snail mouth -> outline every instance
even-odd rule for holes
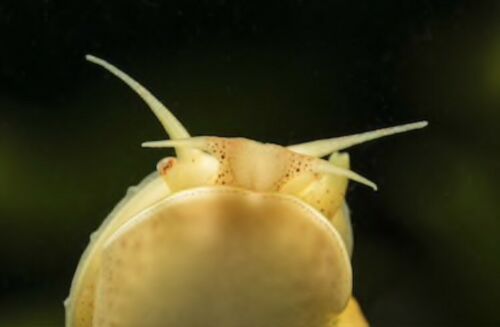
[[[177,193],[141,213],[124,225],[104,245],[102,270],[98,280],[93,321],[103,326],[112,323],[121,326],[324,326],[330,318],[343,310],[351,294],[351,270],[348,255],[338,234],[318,211],[293,197],[274,193],[258,193],[231,187],[203,187]]]

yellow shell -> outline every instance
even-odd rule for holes
[[[427,122],[415,123],[349,136],[312,142],[286,147],[239,138],[191,137],[179,121],[152,95],[138,83],[120,70],[99,58],[87,56],[88,60],[102,66],[124,81],[145,100],[162,123],[171,140],[144,143],[149,147],[176,147],[177,158],[164,158],[157,166],[158,170],[133,187],[92,236],[91,241],[80,261],[66,303],[66,327],[138,326],[151,327],[190,327],[203,326],[232,327],[255,326],[288,327],[364,326],[368,325],[352,295],[352,276],[350,260],[353,242],[349,213],[344,197],[349,178],[376,189],[375,184],[350,170],[348,154],[338,152],[353,145],[383,136],[423,127]]]

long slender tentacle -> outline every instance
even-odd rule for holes
[[[419,122],[401,125],[352,135],[340,137],[325,139],[289,146],[288,149],[298,153],[318,157],[323,157],[337,151],[339,151],[355,145],[386,136],[422,128],[428,125],[428,121]]]
[[[171,139],[181,139],[190,137],[189,133],[176,117],[172,114],[168,108],[164,106],[161,102],[144,87],[130,76],[115,66],[102,59],[99,58],[92,55],[86,55],[86,59],[90,62],[94,63],[102,67],[123,81],[143,99],[159,120],[167,133]],[[189,150],[182,150],[176,149],[179,156]]]

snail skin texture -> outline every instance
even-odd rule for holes
[[[344,327],[369,326],[352,294],[352,273],[350,259],[353,243],[349,211],[344,198],[349,178],[376,189],[374,183],[350,170],[348,154],[340,151],[354,145],[384,136],[424,127],[428,123],[420,122],[343,137],[321,140],[286,147],[240,138],[226,138],[207,136],[191,137],[181,123],[151,93],[130,77],[104,60],[88,55],[87,60],[103,67],[126,83],[143,98],[168,132],[169,140],[143,143],[144,147],[175,148],[176,156],[163,159],[157,164],[157,170],[128,192],[94,234],[78,265],[65,306],[67,327],[296,327]]]

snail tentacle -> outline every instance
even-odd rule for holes
[[[361,133],[340,137],[331,138],[313,141],[289,146],[288,149],[301,154],[319,157],[323,157],[333,153],[350,147],[362,143],[387,136],[405,132],[426,127],[428,124],[427,120],[418,122],[401,125],[379,129],[367,132]]]
[[[102,67],[120,79],[139,95],[146,103],[158,119],[171,139],[176,139],[189,138],[190,136],[187,130],[182,124],[171,112],[168,108],[164,105],[148,90],[138,82],[127,74],[115,66],[104,60],[90,54],[85,56],[86,60]],[[178,150],[179,156],[186,155],[186,151]]]
[[[206,150],[207,138],[205,137],[191,137],[189,138],[178,139],[172,140],[148,141],[141,144],[142,147],[151,148],[173,148],[171,147],[180,148],[192,148],[200,150]]]
[[[344,176],[352,180],[370,187],[375,191],[378,189],[376,184],[368,179],[353,171],[352,170],[340,167],[337,166],[325,161],[320,161],[312,168],[314,172],[332,174],[337,175]]]

